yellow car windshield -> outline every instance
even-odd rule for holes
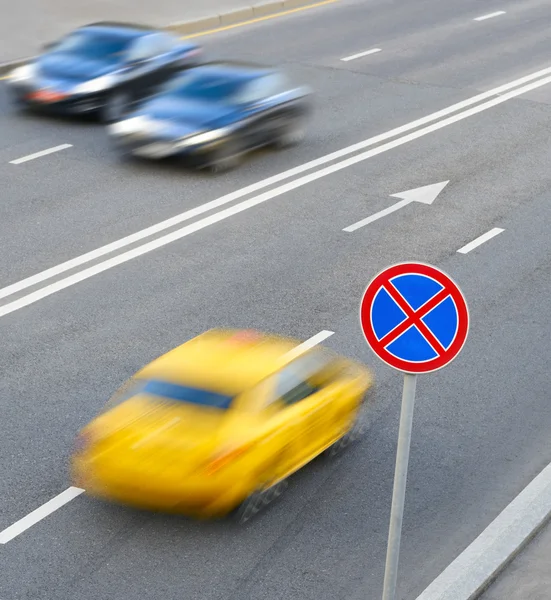
[[[165,401],[183,403],[225,410],[229,409],[234,398],[231,396],[208,390],[188,386],[160,380],[151,380],[131,379],[118,390],[109,401],[106,407],[107,411],[137,396],[148,396],[161,401]]]

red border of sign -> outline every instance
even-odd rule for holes
[[[461,351],[467,339],[469,328],[469,313],[466,300],[456,282],[444,272],[428,264],[415,262],[416,263],[398,263],[383,270],[370,282],[364,292],[360,306],[360,323],[365,339],[372,350],[383,362],[400,371],[412,374],[422,374],[436,371],[451,363]],[[455,304],[458,316],[458,328],[454,339],[451,345],[442,355],[428,361],[419,363],[407,361],[397,358],[381,346],[373,330],[371,322],[371,307],[375,297],[382,285],[397,276],[405,274],[421,274],[432,278],[450,291],[450,295]]]

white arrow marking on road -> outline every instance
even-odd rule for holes
[[[350,226],[346,227],[343,231],[352,232],[381,218],[413,202],[417,202],[429,205],[431,205],[449,182],[449,180],[442,182],[428,185],[391,195],[393,197],[402,198],[402,200],[389,207],[370,216]]]

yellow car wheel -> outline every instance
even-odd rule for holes
[[[361,419],[357,419],[349,430],[340,438],[329,448],[329,456],[334,457],[338,455],[345,450],[352,444],[357,441],[361,436],[363,432],[363,428],[359,421]]]
[[[236,512],[236,519],[241,526],[250,520],[280,497],[288,486],[287,480],[283,480],[270,487],[255,492],[248,497],[238,508]]]
[[[336,441],[328,450],[329,456],[334,457],[342,452],[351,445],[359,441],[367,432],[369,428],[370,422],[371,394],[364,399],[358,409],[350,428],[345,432],[343,436]]]
[[[241,526],[254,517],[262,508],[262,503],[260,497],[262,493],[255,492],[245,499],[245,500],[238,508],[236,512],[236,520]]]
[[[258,479],[263,482],[239,505],[235,511],[235,515],[239,524],[241,525],[247,522],[262,510],[279,498],[288,486],[287,478],[279,479],[281,472],[279,468],[281,464],[284,464],[280,456],[276,462],[270,467],[265,470],[265,475]]]

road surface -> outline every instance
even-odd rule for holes
[[[1,547],[0,597],[12,600],[198,600],[372,600],[381,595],[402,378],[376,360],[363,342],[358,322],[360,296],[375,272],[398,260],[423,260],[444,269],[458,282],[468,299],[472,328],[462,355],[445,370],[419,379],[399,579],[399,599],[414,599],[551,460],[548,435],[551,425],[550,387],[551,253],[551,185],[549,131],[551,112],[550,7],[544,2],[378,2],[343,2],[202,38],[209,54],[281,64],[297,79],[316,90],[316,111],[305,143],[289,152],[259,152],[234,173],[213,177],[183,171],[173,166],[120,161],[99,125],[14,115],[0,88],[0,179],[4,185],[0,210],[0,297],[2,433],[0,437],[0,532],[69,487],[66,465],[75,432],[95,415],[118,384],[148,361],[206,329],[218,326],[254,327],[307,339],[324,329],[334,332],[325,345],[373,366],[378,380],[378,409],[371,433],[362,443],[336,461],[318,460],[295,477],[284,499],[243,529],[138,512],[78,497]],[[177,215],[181,221],[116,250],[29,286],[7,287]],[[342,229],[398,201],[390,195],[441,181],[450,181],[431,206],[415,203],[350,234]],[[457,251],[495,227],[504,231],[466,254]],[[181,238],[145,253],[143,245],[178,230]],[[9,162],[64,144],[72,146],[19,164]],[[78,284],[66,278],[96,266]],[[123,263],[111,267],[104,261],[127,252]],[[470,101],[512,81],[516,86]],[[461,106],[440,116],[434,114],[459,102]],[[358,58],[341,60],[376,48],[381,50]],[[476,18],[501,11],[505,13],[481,21]],[[520,78],[542,71],[527,83]]]

